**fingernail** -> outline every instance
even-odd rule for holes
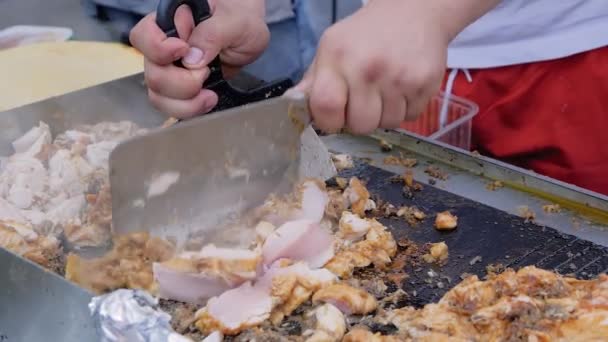
[[[188,52],[185,57],[184,55],[183,61],[188,64],[193,65],[199,64],[202,60],[204,55],[203,51],[195,47],[191,47],[188,51]]]

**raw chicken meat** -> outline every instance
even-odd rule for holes
[[[335,276],[325,269],[313,270],[303,263],[298,263],[290,265],[288,260],[279,260],[273,264],[269,270],[259,279],[253,283],[247,282],[238,287],[209,300],[206,307],[198,311],[196,326],[204,333],[210,333],[214,331],[219,331],[227,335],[234,335],[246,329],[260,324],[268,319],[277,324],[286,316],[290,314],[305,301],[309,299],[312,294],[323,286],[328,285],[336,281]],[[233,310],[236,306],[239,310]]]
[[[38,126],[34,127],[21,137],[11,143],[16,153],[33,158],[38,156],[43,150],[46,145],[50,145],[52,139],[50,129],[48,125],[42,122],[40,122]]]
[[[153,267],[154,277],[159,287],[159,295],[163,298],[198,304],[204,304],[207,299],[216,296],[249,280],[255,279],[261,266],[261,254],[257,251],[218,248],[212,245],[207,245],[199,253],[184,253],[180,256],[167,261],[161,264],[155,263]]]
[[[279,259],[284,258],[306,262],[313,268],[321,267],[334,256],[334,240],[332,235],[318,224],[311,220],[288,221],[271,234],[265,241],[262,249],[263,253],[264,264],[269,265]]]

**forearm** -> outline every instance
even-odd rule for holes
[[[417,17],[436,22],[448,42],[455,38],[459,33],[472,23],[498,5],[502,0],[398,0],[368,0],[363,3],[372,3],[376,1],[382,1],[392,3],[390,10],[395,10],[404,13],[415,13]]]

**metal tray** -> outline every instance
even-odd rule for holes
[[[576,244],[583,239],[602,246],[608,246],[608,233],[605,224],[608,220],[608,198],[604,196],[549,179],[490,159],[473,155],[465,151],[402,132],[379,132],[371,137],[358,137],[346,135],[326,136],[322,138],[330,149],[362,158],[384,170],[374,169],[376,173],[370,183],[372,192],[385,191],[387,197],[390,191],[373,185],[389,176],[385,171],[401,174],[405,170],[401,167],[384,165],[382,161],[387,155],[380,151],[378,139],[382,138],[395,144],[394,154],[403,153],[418,159],[420,166],[414,168],[414,176],[417,181],[425,183],[428,177],[424,172],[424,166],[431,163],[447,172],[450,177],[445,181],[437,181],[437,191],[427,186],[423,193],[427,193],[430,201],[443,205],[448,198],[455,198],[462,203],[461,222],[467,222],[467,216],[483,207],[493,213],[483,221],[475,220],[453,235],[456,242],[467,240],[467,232],[479,230],[483,231],[483,241],[508,248],[510,242],[499,234],[494,238],[496,231],[491,225],[499,217],[515,227],[541,234],[541,240],[550,237],[557,240],[548,244],[556,248],[543,250],[545,256],[561,256],[570,242]],[[0,341],[33,341],[37,340],[72,341],[95,340],[96,334],[86,306],[92,294],[30,262],[0,248]],[[53,135],[80,124],[91,124],[103,121],[130,120],[144,127],[158,127],[166,118],[148,104],[142,75],[136,75],[8,111],[0,114],[0,156],[9,155],[12,151],[10,143],[42,120],[51,125]],[[537,212],[536,224],[554,228],[558,233],[548,233],[537,226],[520,225],[514,215],[519,205],[526,205]],[[540,206],[549,202],[557,202],[567,209],[558,214],[544,215]],[[507,184],[506,188],[491,193],[485,187],[491,178],[501,180]],[[425,236],[417,237],[416,231],[398,228],[392,228],[397,235],[405,231],[412,239],[427,242]],[[530,258],[538,254],[531,241],[519,254]],[[436,298],[441,292],[432,291],[420,304]],[[534,261],[515,259],[513,265]],[[559,233],[570,235],[562,244]],[[570,261],[583,265],[586,253],[584,258]],[[366,169],[357,169],[361,175],[365,176]],[[595,251],[598,247],[594,245],[586,249]],[[456,248],[457,244],[452,240],[450,248]],[[492,259],[489,255],[483,265]],[[463,261],[470,256],[463,254]]]

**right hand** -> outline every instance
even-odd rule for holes
[[[144,72],[150,101],[159,110],[177,118],[187,118],[210,111],[217,104],[218,98],[217,94],[201,87],[209,74],[208,64],[219,54],[222,60],[224,72],[228,75],[233,74],[242,67],[254,61],[268,45],[270,35],[265,20],[264,0],[209,0],[213,16],[194,28],[191,10],[185,6],[179,8],[175,17],[175,22],[180,38],[167,37],[156,24],[155,12],[143,18],[132,30],[130,36],[131,44],[144,55]],[[185,68],[175,67],[172,62],[181,59]]]

